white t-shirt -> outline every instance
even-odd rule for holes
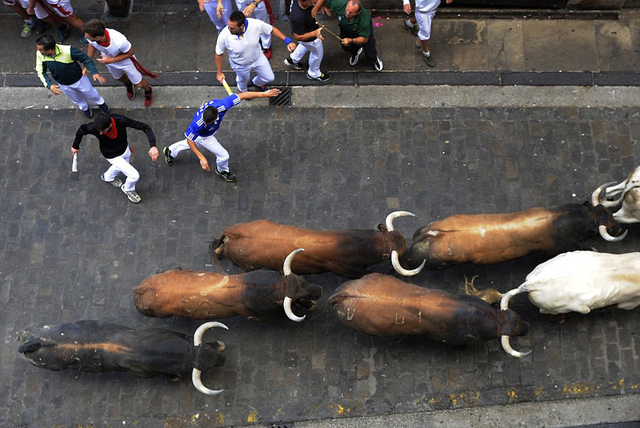
[[[116,30],[109,28],[105,29],[108,33],[110,38],[110,42],[109,46],[101,46],[96,42],[88,40],[88,43],[101,53],[103,55],[110,57],[115,57],[130,50],[132,45],[124,35]],[[117,68],[129,67],[131,64],[130,58],[126,60],[112,63],[107,65]]]
[[[245,32],[241,35],[235,35],[230,32],[227,26],[219,33],[216,44],[216,54],[223,55],[226,49],[230,62],[237,65],[248,66],[255,62],[262,54],[262,50],[259,44],[260,36],[270,34],[273,28],[270,24],[267,24],[259,20],[251,18],[247,18],[245,22]]]

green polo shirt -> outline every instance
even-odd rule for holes
[[[341,26],[345,29],[355,32],[361,37],[368,38],[371,36],[371,17],[370,13],[366,8],[362,7],[360,13],[351,22],[346,16],[346,7],[349,0],[326,0],[325,4],[337,15],[339,24]]]

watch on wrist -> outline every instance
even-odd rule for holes
[[[256,7],[257,7],[259,3],[255,0],[252,2]]]

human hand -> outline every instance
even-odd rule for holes
[[[405,4],[403,7],[405,13],[407,14],[411,14],[412,8],[411,10],[411,5],[409,4]]]
[[[52,84],[49,89],[54,95],[59,95],[62,93],[59,86],[60,85]]]
[[[97,61],[103,64],[109,64],[113,62],[113,58],[103,55],[102,54],[100,58],[97,58]]]
[[[282,92],[278,89],[276,88],[272,88],[262,93],[266,97],[274,97],[280,94]]]
[[[224,6],[221,0],[219,0],[216,8],[216,12],[218,19],[222,19],[223,15],[225,12]]]
[[[217,72],[216,77],[217,81],[222,84],[222,81],[225,80],[225,76],[223,72]]]
[[[97,73],[99,74],[95,74],[92,76],[94,81],[98,81],[99,83],[104,84],[106,83],[106,80],[101,74]]]
[[[209,163],[208,162],[206,158],[206,157],[203,156],[200,160],[200,165],[202,169],[206,171],[210,171]]]
[[[252,3],[251,3],[242,11],[245,16],[245,17],[249,17],[253,12],[254,11],[256,6]]]
[[[149,155],[152,161],[154,162],[158,159],[159,155],[159,152],[156,146],[149,148]]]
[[[72,155],[74,155],[78,153],[79,151],[79,149],[75,149],[74,147],[71,147],[71,151]]]
[[[290,53],[294,52],[297,46],[295,42],[290,42],[292,43],[287,44],[287,48]]]

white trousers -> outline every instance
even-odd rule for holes
[[[61,91],[70,98],[72,102],[78,106],[81,110],[85,111],[89,109],[91,105],[97,106],[106,103],[103,98],[92,85],[88,77],[84,76],[76,82],[70,85],[65,85],[59,84]]]
[[[209,17],[216,27],[219,33],[228,23],[229,17],[233,11],[232,6],[231,0],[213,0],[204,3],[204,8]],[[218,1],[221,1],[223,5],[224,11],[222,18],[218,18],[216,11]]]
[[[229,171],[229,153],[218,141],[215,137],[215,135],[204,137],[197,137],[194,141],[198,147],[205,148],[216,156],[216,163],[218,171]],[[173,158],[177,157],[182,151],[190,149],[190,147],[186,139],[177,142],[169,146],[170,153]]]
[[[269,62],[262,52],[258,59],[250,65],[239,65],[230,61],[231,68],[233,69],[236,74],[236,83],[237,87],[240,92],[246,92],[248,89],[248,84],[251,72],[253,71],[258,75],[251,80],[257,86],[262,86],[274,80],[275,76]]]
[[[139,181],[140,175],[138,171],[129,163],[132,152],[128,145],[127,148],[123,154],[117,157],[106,160],[112,165],[104,174],[104,181],[113,181],[117,176],[121,171],[127,178],[123,186],[123,191],[134,191],[136,183]]]
[[[419,40],[429,40],[431,35],[431,28],[433,17],[435,16],[436,10],[434,10],[427,12],[421,12],[416,9],[415,14],[416,21],[419,29],[418,36]]]
[[[264,1],[261,1],[255,8],[253,12],[249,17],[251,17],[262,21],[270,25],[271,25],[268,13]],[[270,48],[271,44],[271,33],[266,35],[260,35],[261,44],[264,49]],[[236,5],[238,10],[242,12],[247,6],[251,4],[253,0],[236,0]]]
[[[138,70],[133,63],[131,59],[128,59],[105,65],[113,77],[117,80],[121,78],[125,73],[132,84],[135,85],[139,84],[143,78],[142,74]]]
[[[306,53],[309,52],[309,64],[308,75],[315,78],[320,76],[322,74],[320,70],[320,65],[323,58],[323,44],[321,39],[317,38],[313,41],[309,42],[300,41],[291,56],[291,59],[296,63],[300,62]]]

